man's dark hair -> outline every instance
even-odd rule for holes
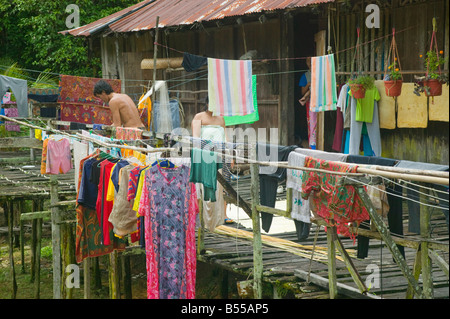
[[[103,80],[100,80],[95,84],[93,94],[94,92],[94,96],[102,94],[102,92],[105,92],[107,94],[114,92],[110,84],[107,82]]]

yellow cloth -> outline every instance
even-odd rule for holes
[[[139,182],[136,191],[136,193],[133,205],[133,210],[137,212],[138,212],[140,199],[142,194],[142,190],[145,178],[145,172],[152,166],[150,166],[140,172]],[[139,217],[141,216],[137,213],[136,215]]]
[[[140,97],[139,101],[141,101],[141,102],[138,105],[138,110],[147,109],[147,116],[148,126],[146,127],[150,128],[151,116],[151,112],[152,106],[150,97],[148,97],[142,101],[140,100],[144,97],[145,94],[144,94]]]
[[[109,181],[108,179],[108,184],[106,200],[114,202],[115,192],[114,184],[113,183],[110,175]],[[111,172],[113,171],[117,164],[114,164],[114,165],[111,170]]]
[[[35,138],[41,141],[42,139],[42,130],[39,129],[35,129]]]

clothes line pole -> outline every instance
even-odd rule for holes
[[[159,16],[157,16],[156,19],[155,36],[154,47],[153,68],[153,79],[152,86],[151,105],[152,103],[151,112],[151,126],[153,134],[155,130],[154,121],[154,113],[155,115],[154,108],[154,104],[155,100],[154,98],[155,94],[156,74],[157,54],[157,50],[159,21]],[[150,116],[150,114],[147,115]]]

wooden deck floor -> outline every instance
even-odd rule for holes
[[[327,264],[323,262],[314,261],[274,247],[263,244],[263,281],[274,286],[277,297],[283,297],[287,287],[290,292],[289,297],[308,299],[328,298],[327,289],[313,284],[305,285],[305,280],[299,277],[298,270],[327,279],[328,275]],[[380,240],[371,239],[368,257],[364,259],[351,258],[364,282],[373,274],[373,269],[378,269],[380,276],[380,287],[371,287],[370,293],[383,298],[398,299],[405,298],[407,287],[407,281],[394,261],[389,251]],[[235,272],[251,279],[253,264],[253,249],[251,241],[243,239],[206,232],[205,237],[205,253],[198,256],[198,260],[219,266],[231,272]],[[39,176],[37,164],[35,168],[25,168],[28,174],[17,168],[15,164],[0,165],[0,175],[15,181],[21,181],[30,186],[46,185],[42,187],[47,191],[48,177]],[[0,197],[6,200],[11,197],[32,197],[42,193],[42,189],[24,189],[21,185],[2,181],[0,188]],[[434,298],[449,298],[449,283],[448,279],[442,270],[433,263]],[[448,244],[448,229],[443,214],[433,214],[433,238],[438,238]],[[337,260],[337,272],[338,282],[351,287],[356,287],[344,263]],[[312,245],[317,226],[313,225],[308,240],[298,242],[295,232],[271,235],[275,237],[307,245]],[[66,174],[57,179],[61,182],[61,191],[73,194],[73,174]],[[245,200],[249,200],[249,188],[244,178],[239,181],[239,187],[236,181],[232,183],[235,189],[239,188],[239,193]],[[416,253],[415,249],[405,248],[406,259],[408,266],[412,269]],[[326,247],[326,234],[322,226],[318,234],[317,246]],[[348,250],[356,251],[356,242],[348,238],[341,238],[344,246]],[[448,264],[450,255],[446,252],[437,251]],[[407,211],[404,217],[405,232],[407,229]],[[284,197],[284,192],[279,194],[280,199]],[[242,225],[233,225],[243,230]]]
[[[263,281],[276,286],[288,285],[292,287],[296,298],[328,298],[327,290],[311,284],[305,289],[305,280],[298,276],[297,270],[317,275],[325,279],[328,279],[328,268],[325,262],[312,261],[308,258],[301,257],[289,252],[263,244]],[[351,258],[364,282],[368,285],[371,281],[369,276],[374,274],[374,269],[379,270],[379,287],[370,287],[370,293],[385,299],[404,299],[408,285],[407,281],[394,261],[388,248],[379,240],[370,239],[368,258],[363,259]],[[198,256],[200,260],[218,265],[226,269],[246,276],[251,275],[253,264],[253,254],[252,243],[248,240],[207,232],[205,238],[205,254]],[[449,282],[444,272],[433,264],[434,298],[449,298]],[[338,282],[357,289],[357,287],[343,262],[337,261],[337,272]],[[313,225],[310,236],[306,241],[298,242],[295,232],[272,235],[271,236],[306,245],[312,245],[317,225]],[[414,249],[405,247],[405,255],[408,266],[412,269],[416,254]],[[316,246],[326,247],[326,234],[323,227],[320,227]],[[356,251],[356,244],[350,239],[341,237],[345,250]],[[448,264],[449,258],[448,253],[440,251],[440,254]],[[442,224],[442,219],[438,218],[434,221]]]

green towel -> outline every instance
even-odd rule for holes
[[[224,116],[225,124],[227,126],[237,125],[242,124],[251,124],[259,120],[258,106],[257,104],[256,83],[256,75],[252,75],[252,89],[253,103],[255,111],[253,113],[245,115],[239,116]]]
[[[221,162],[217,163],[217,155],[212,151],[193,148],[191,155],[191,162],[190,177],[189,181],[193,183],[202,183],[204,187],[204,200],[214,202],[216,201],[217,177],[217,170],[223,167]],[[212,159],[211,163],[207,163],[204,159],[207,157]]]

